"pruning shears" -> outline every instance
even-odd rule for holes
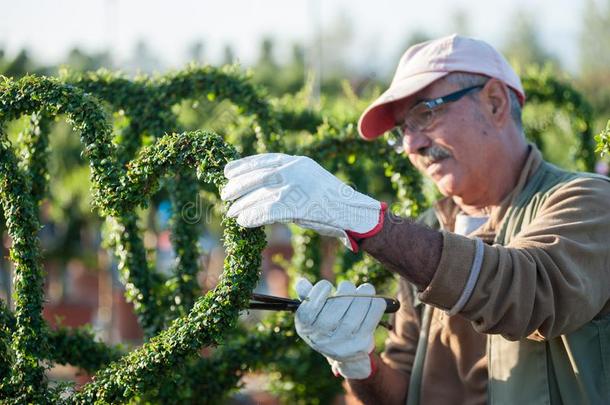
[[[300,300],[287,298],[268,295],[263,294],[253,293],[248,307],[249,309],[262,310],[287,311],[295,312],[303,301]],[[343,295],[337,295],[328,297],[327,299],[335,299],[345,297],[361,297],[380,298],[385,300],[386,304],[385,313],[395,313],[400,307],[400,302],[394,298],[377,295],[359,295],[345,294]],[[392,330],[392,326],[384,321],[379,324],[391,330]]]

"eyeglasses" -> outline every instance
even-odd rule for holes
[[[428,128],[431,124],[440,107],[446,104],[457,101],[470,92],[474,90],[481,90],[486,84],[482,84],[462,89],[453,93],[430,100],[425,100],[418,103],[409,110],[402,123],[397,125],[392,131],[394,136],[398,138],[395,141],[402,139],[405,131],[415,132],[422,131]]]

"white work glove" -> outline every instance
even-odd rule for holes
[[[294,156],[278,153],[269,153],[251,156],[230,162],[224,168],[225,177],[229,180],[220,193],[223,201],[234,201],[226,214],[237,219],[237,224],[246,227],[255,227],[278,222],[292,222],[302,227],[311,229],[323,235],[337,237],[352,251],[358,251],[357,241],[377,233],[383,225],[383,211],[386,205],[354,190],[331,174],[310,158],[303,156]]]
[[[295,326],[297,333],[307,344],[327,358],[335,375],[340,375],[349,379],[365,379],[373,375],[373,365],[370,356],[374,348],[374,332],[386,308],[385,299],[365,297],[375,293],[375,288],[371,284],[365,283],[356,288],[352,283],[345,281],[340,283],[335,295],[364,295],[364,297],[327,298],[332,296],[333,285],[324,279],[313,285],[307,280],[301,277],[297,282],[296,287],[297,293],[303,302],[299,306],[295,316]]]

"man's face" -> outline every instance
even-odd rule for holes
[[[488,121],[483,111],[479,92],[473,92],[474,96],[465,96],[454,102],[443,105],[436,111],[430,125],[422,131],[403,130],[403,146],[411,162],[423,173],[431,178],[444,195],[460,197],[467,204],[471,201],[479,201],[494,178],[494,172],[498,170],[493,164],[501,150],[499,136],[496,130]],[[418,102],[444,96],[462,89],[459,85],[449,83],[440,79],[413,96],[392,104],[395,122],[403,122],[406,113]]]

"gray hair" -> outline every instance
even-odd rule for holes
[[[485,84],[489,79],[489,77],[483,75],[463,72],[453,72],[444,77],[446,81],[453,84],[459,85],[465,88]],[[522,110],[517,92],[508,86],[509,93],[511,116],[518,129],[522,132],[523,131],[522,122]]]

